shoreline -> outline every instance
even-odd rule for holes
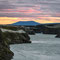
[[[10,46],[8,45],[15,44],[20,44],[27,43],[31,43],[30,38],[27,33],[23,32],[22,33],[23,30],[22,28],[22,31],[16,31],[6,29],[2,28],[3,30],[0,29],[0,53],[1,51],[0,56],[0,60],[11,60],[13,58],[14,54],[10,49]],[[19,32],[20,32],[20,33],[19,34]],[[4,58],[3,59],[3,57],[4,57]]]

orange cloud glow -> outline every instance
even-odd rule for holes
[[[0,17],[0,24],[10,24],[16,22],[17,22],[17,19],[19,18],[14,17],[16,18],[10,17]]]
[[[0,24],[10,24],[20,21],[35,21],[41,23],[60,23],[60,17],[44,17],[34,18],[36,19],[32,18],[27,18],[26,16],[26,18],[14,17],[0,17]],[[39,18],[40,18],[40,19],[39,20]]]

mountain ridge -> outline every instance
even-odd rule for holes
[[[40,23],[33,21],[21,21],[11,24],[14,25],[26,25],[31,26],[40,25]]]

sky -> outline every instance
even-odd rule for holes
[[[60,0],[0,0],[0,24],[10,24],[20,21],[35,21],[41,23],[60,23]]]

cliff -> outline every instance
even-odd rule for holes
[[[17,31],[5,29],[1,29],[6,38],[10,43],[10,44],[14,44],[27,43],[31,43],[30,38],[26,32],[21,29],[22,30],[17,30]]]
[[[26,32],[21,29],[22,30],[15,30],[11,29],[10,31],[10,29],[0,28],[0,60],[11,60],[12,59],[14,54],[10,49],[9,45],[11,44],[15,44],[26,43],[31,43],[30,38]]]
[[[8,43],[7,40],[3,34],[1,30],[0,31],[0,60],[11,60],[12,56],[14,55],[12,51],[11,51]]]

